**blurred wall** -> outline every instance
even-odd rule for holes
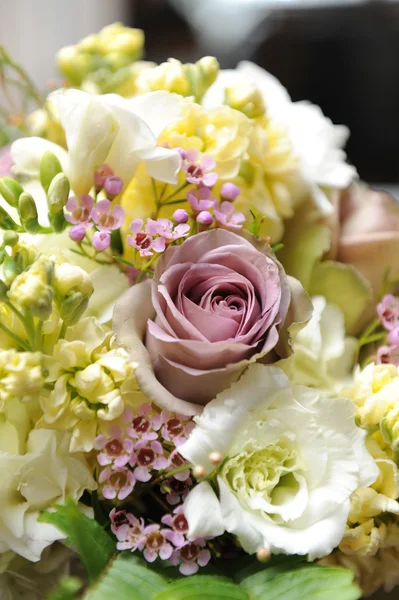
[[[54,63],[55,53],[63,46],[74,43],[81,38],[90,33],[95,32],[106,25],[119,20],[126,20],[129,15],[131,19],[131,9],[127,0],[0,0],[0,45],[4,45],[13,58],[21,64],[39,86],[44,87],[47,81],[55,76]]]

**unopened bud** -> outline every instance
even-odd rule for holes
[[[114,198],[122,191],[123,187],[123,180],[116,176],[110,176],[105,179],[104,186],[104,190],[108,198],[112,200]]]
[[[85,77],[86,77],[91,70],[92,66],[91,54],[80,53],[76,46],[69,46],[60,50],[56,56],[57,66],[63,75],[72,83],[76,85],[80,85]]]
[[[20,196],[24,191],[22,186],[18,182],[13,179],[9,177],[4,177],[0,179],[0,194],[9,205],[14,207],[18,207],[18,201]]]
[[[7,255],[4,260],[2,268],[2,272],[6,282],[11,283],[17,275],[21,272],[18,268],[16,260],[11,257]]]
[[[178,209],[174,211],[173,215],[173,219],[176,223],[183,224],[187,223],[189,218],[189,215],[187,211],[183,209]]]
[[[222,463],[223,458],[220,453],[216,452],[212,452],[209,456],[209,461],[214,465],[218,465]]]
[[[64,207],[68,200],[70,189],[70,185],[68,177],[63,173],[58,173],[52,180],[49,187],[48,192],[48,202],[49,214],[53,216],[57,215],[62,212]]]
[[[206,229],[211,226],[213,222],[213,218],[212,214],[208,211],[201,211],[198,215],[196,219],[196,220],[199,225],[200,230]]]
[[[0,280],[0,302],[3,302],[7,300],[7,297],[8,287],[4,281]]]
[[[84,298],[81,293],[76,293],[81,296],[81,300],[79,304],[77,301],[77,297],[75,294],[63,302],[65,312],[72,307],[73,301],[72,303],[72,299],[68,307],[66,304],[74,295],[75,299],[76,305],[75,309],[69,312],[68,316],[65,316],[63,320],[70,326],[76,324],[87,309],[89,302],[89,297],[85,296]],[[62,308],[60,312],[61,314]]]
[[[53,180],[56,176],[62,172],[62,168],[60,163],[56,155],[51,152],[47,151],[43,155],[40,162],[40,181],[42,186],[46,193],[47,193]]]
[[[14,231],[5,231],[3,235],[3,245],[6,246],[12,247],[16,245],[18,243],[19,239],[19,235]]]
[[[38,215],[36,205],[34,200],[32,196],[27,192],[23,192],[19,198],[18,207],[19,212],[22,224],[25,230],[29,233],[35,234],[39,230]]]
[[[269,550],[265,548],[262,548],[258,550],[256,554],[257,560],[261,562],[266,562],[270,560],[271,554]]]
[[[246,115],[249,118],[256,118],[265,114],[265,106],[261,92],[255,84],[249,84],[244,86],[238,85],[225,89],[225,103],[234,109],[239,111]]]
[[[197,480],[200,479],[204,478],[206,474],[206,472],[205,468],[201,465],[196,465],[192,470],[193,475]]]
[[[197,61],[196,65],[199,67],[204,83],[207,88],[215,81],[217,76],[219,72],[219,64],[216,58],[212,56],[206,56]]]
[[[66,220],[63,212],[60,213],[54,216],[50,214],[48,215],[49,217],[50,224],[53,231],[57,233],[61,233],[67,227],[68,223]]]
[[[50,316],[52,312],[52,307],[53,291],[50,286],[46,286],[46,287],[41,298],[31,305],[30,309],[33,315],[43,321],[47,320]]]

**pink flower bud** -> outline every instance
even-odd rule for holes
[[[104,184],[104,190],[109,198],[111,199],[118,195],[122,191],[123,187],[123,180],[116,176],[106,177]]]
[[[100,252],[104,250],[110,246],[111,241],[111,237],[109,233],[107,232],[101,231],[97,231],[93,236],[92,240],[92,244],[95,249]]]
[[[98,192],[99,191],[103,188],[106,179],[109,177],[113,176],[113,170],[108,165],[104,164],[103,164],[95,171],[94,176],[94,184]]]
[[[207,211],[201,211],[198,215],[196,220],[200,225],[208,227],[213,224],[213,217],[211,213]]]
[[[187,223],[189,216],[186,210],[182,209],[177,209],[173,214],[173,220],[177,223]]]
[[[70,229],[69,234],[70,239],[76,242],[78,242],[82,241],[85,236],[85,229],[83,225],[77,225],[75,226],[74,226]]]
[[[240,188],[236,185],[233,183],[229,182],[222,184],[221,191],[221,197],[225,200],[233,201],[239,196],[240,192]]]

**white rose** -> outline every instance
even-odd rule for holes
[[[308,555],[310,560],[330,553],[339,543],[343,536],[350,507],[350,497],[353,492],[374,482],[378,475],[378,470],[364,443],[365,433],[354,425],[354,403],[345,399],[322,398],[318,391],[300,386],[293,386],[280,369],[255,364],[239,381],[208,404],[200,417],[196,417],[197,426],[187,442],[179,448],[179,452],[194,465],[203,465],[208,475],[214,469],[209,460],[210,452],[218,452],[224,460],[217,476],[218,496],[208,482],[202,482],[193,489],[185,503],[185,512],[190,528],[189,535],[204,537],[221,534],[225,531],[235,534],[246,552],[253,553],[262,548],[278,553]]]
[[[50,509],[55,503],[63,504],[68,497],[78,501],[86,489],[94,490],[96,486],[84,458],[83,454],[75,453],[71,455],[69,451],[70,435],[52,430],[32,430],[28,438],[26,455],[14,454],[0,450],[0,469],[1,477],[0,500],[0,552],[11,550],[31,561],[39,560],[43,549],[63,536],[57,527],[36,521],[42,509]]]

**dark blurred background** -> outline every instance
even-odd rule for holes
[[[223,68],[234,67],[240,59],[254,61],[276,76],[288,90],[293,100],[308,99],[319,105],[332,122],[347,124],[352,132],[347,147],[348,159],[356,165],[361,177],[370,182],[384,184],[399,184],[399,2],[379,0],[364,2],[357,0],[218,0],[137,0],[132,7],[132,23],[146,31],[146,59],[158,62],[172,56],[186,62],[195,60],[206,54],[216,55]]]

